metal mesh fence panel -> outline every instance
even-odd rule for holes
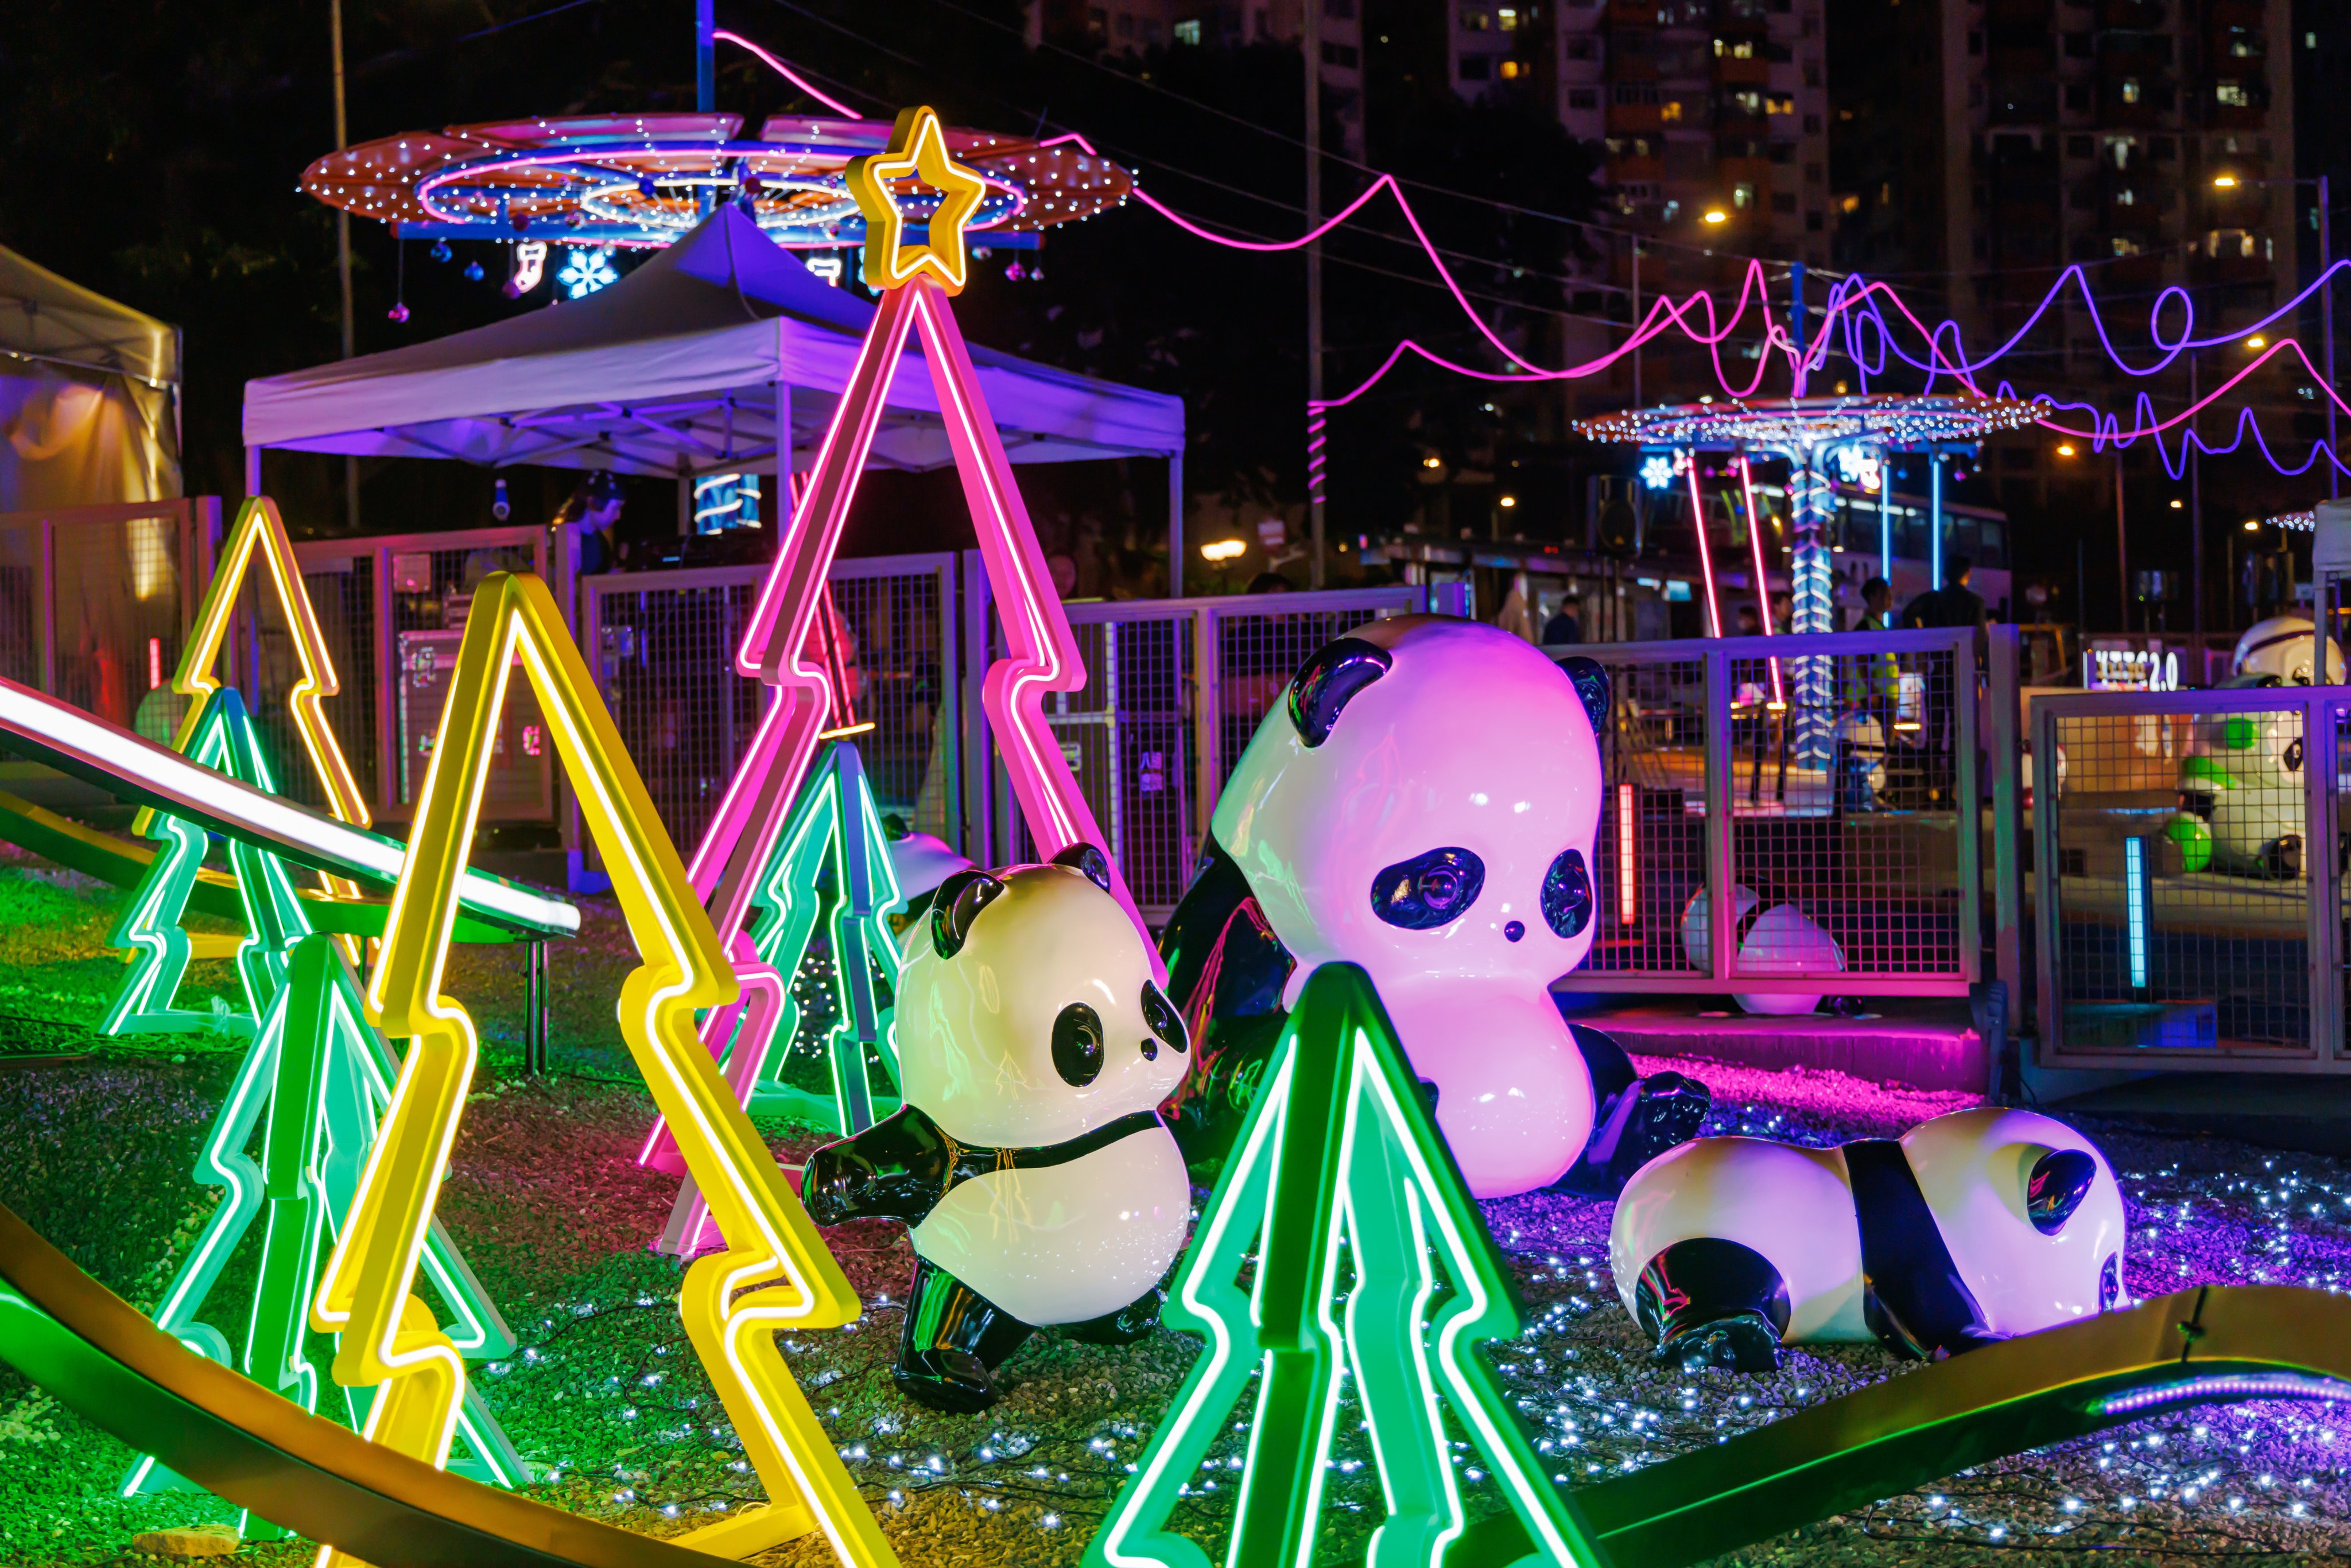
[[[377,740],[381,696],[374,641],[375,587],[370,556],[361,554],[337,559],[326,557],[303,559],[304,582],[339,679],[339,695],[323,702],[322,708],[365,799],[371,804],[381,799],[381,773]]]
[[[1705,883],[1706,672],[1700,659],[1611,664],[1605,644],[1579,650],[1603,663],[1612,677],[1612,712],[1600,737],[1605,787],[1594,872],[1600,925],[1585,967],[1595,973],[1708,973],[1705,906],[1699,901],[1695,921],[1685,921]],[[1694,951],[1683,940],[1686,925],[1698,944]]]
[[[768,688],[735,672],[733,659],[758,592],[757,579],[710,586],[638,586],[624,578],[593,582],[599,644],[590,654],[607,706],[672,837],[684,854],[691,855],[753,737]]]
[[[872,575],[837,572],[831,580],[834,605],[849,645],[842,651],[856,719],[874,726],[855,739],[881,810],[899,815],[914,831],[947,837],[949,813],[959,798],[955,724],[939,722],[954,706],[942,604],[942,578],[936,570]]]
[[[141,714],[160,684],[153,678],[159,668],[166,683],[179,658],[183,608],[178,525],[168,516],[78,523],[53,529],[55,695],[119,725],[135,728],[156,722],[153,712]]]
[[[25,684],[37,685],[41,679],[41,622],[42,613],[41,530],[37,527],[0,529],[0,675]]]
[[[1217,609],[1207,612],[1213,616],[1217,655],[1217,786],[1228,780],[1262,719],[1280,702],[1298,667],[1323,645],[1383,613],[1373,608],[1280,613]]]
[[[1087,671],[1081,691],[1048,696],[1044,711],[1138,906],[1152,919],[1172,909],[1189,880],[1194,862],[1193,768],[1186,686],[1191,672],[1193,616],[1182,612],[1146,618],[1081,621],[1071,626]],[[1033,861],[1040,855],[1034,840],[1016,808],[1008,840],[1013,862]]]
[[[1961,971],[1958,799],[1962,789],[1963,703],[1973,704],[1974,692],[1954,651],[1839,653],[1813,659],[1826,670],[1828,700],[1820,713],[1811,712],[1793,684],[1782,684],[1788,702],[1775,706],[1773,673],[1763,661],[1732,661],[1728,735],[1731,749],[1732,868],[1738,939],[1731,967],[1739,975],[1851,973],[1946,977]],[[1819,729],[1830,736],[1828,768],[1798,767],[1794,739]]]
[[[2168,1047],[2308,1051],[2311,1040],[2305,765],[2311,762],[2302,706],[2214,706],[2204,711],[2131,711],[2110,704],[2095,712],[2052,715],[2056,758],[2036,770],[2042,810],[2053,810],[2043,886],[2054,899],[2041,917],[2051,924],[2060,1040],[2066,1052]]]
[[[582,624],[595,626],[600,645],[590,652],[608,705],[674,841],[690,856],[749,747],[769,696],[768,686],[736,671],[734,660],[763,583],[764,569],[614,576],[583,584],[598,608]],[[843,642],[838,650],[856,721],[873,727],[852,735],[880,809],[916,831],[949,837],[958,795],[956,694],[938,570],[874,570],[870,563],[848,561],[830,580]]]

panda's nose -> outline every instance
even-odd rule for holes
[[[1518,943],[1524,936],[1526,929],[1522,922],[1513,920],[1507,923],[1503,928],[1503,933],[1507,940],[1512,943]]]
[[[1158,1051],[1158,1041],[1154,1038],[1146,1036],[1140,1043],[1141,1055],[1145,1061],[1155,1061]]]

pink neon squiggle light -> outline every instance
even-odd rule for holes
[[[814,86],[778,57],[762,47],[732,31],[718,28],[712,35],[715,39],[727,41],[745,48],[802,91],[845,119],[856,120],[866,118]]]

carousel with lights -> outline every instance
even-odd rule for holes
[[[1713,400],[1624,411],[1577,423],[1576,429],[1592,440],[1641,446],[1640,480],[1650,490],[1688,485],[1706,589],[1708,635],[1722,635],[1718,594],[1705,528],[1698,454],[1717,455],[1719,473],[1735,475],[1744,501],[1759,596],[1763,592],[1767,566],[1750,465],[1756,455],[1785,461],[1792,517],[1792,633],[1833,632],[1831,527],[1837,478],[1880,494],[1881,562],[1890,567],[1890,514],[1884,507],[1889,454],[1925,454],[1929,461],[1933,576],[1940,579],[1941,489],[1944,464],[1953,458],[1973,460],[1986,436],[2032,424],[2039,412],[2030,402],[1969,395],[1869,393],[1855,395]],[[1834,708],[1828,660],[1793,659],[1796,761],[1800,767],[1824,769],[1831,765]],[[1760,624],[1768,632],[1773,622],[1766,601]]]
[[[748,134],[739,115],[677,112],[520,119],[398,133],[326,154],[304,170],[300,189],[329,205],[388,225],[400,239],[431,240],[435,259],[450,259],[450,241],[485,241],[508,246],[507,293],[527,294],[549,275],[573,298],[615,280],[615,252],[662,248],[683,237],[722,204],[733,204],[779,246],[801,254],[814,272],[838,282],[865,241],[867,221],[846,181],[852,161],[885,151],[892,130],[889,120],[775,114]],[[978,203],[964,226],[975,249],[1032,249],[1044,228],[1090,218],[1121,204],[1134,187],[1127,169],[1066,139],[1039,141],[969,129],[945,128],[945,147],[984,184]],[[920,233],[942,198],[909,175],[893,190],[908,225]]]

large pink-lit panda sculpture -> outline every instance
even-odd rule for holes
[[[1983,1108],[1929,1120],[1896,1140],[1865,1140],[1822,1150],[1746,1137],[1711,1137],[1683,1145],[1649,1162],[1627,1182],[1612,1218],[1610,1258],[1621,1298],[1667,1363],[1770,1371],[1782,1344],[1879,1342],[1902,1357],[1937,1359],[2107,1310],[2120,1298],[2126,1211],[2115,1176],[2100,1151],[2069,1125],[2028,1111]]]
[[[1219,799],[1201,866],[1162,940],[1173,995],[1202,1044],[1174,1112],[1196,1173],[1215,1166],[1254,1092],[1286,1009],[1318,965],[1342,959],[1366,969],[1435,1103],[1436,1119],[1474,1194],[1494,1198],[1551,1186],[1575,1173],[1580,1190],[1612,1192],[1644,1158],[1693,1134],[1707,1107],[1703,1087],[1672,1073],[1640,1082],[1621,1051],[1595,1031],[1570,1028],[1547,988],[1584,959],[1593,937],[1594,895],[1590,869],[1604,787],[1594,728],[1608,714],[1607,676],[1588,659],[1563,667],[1521,639],[1489,625],[1447,617],[1403,617],[1364,624],[1304,660],[1279,706],[1259,726]]]

